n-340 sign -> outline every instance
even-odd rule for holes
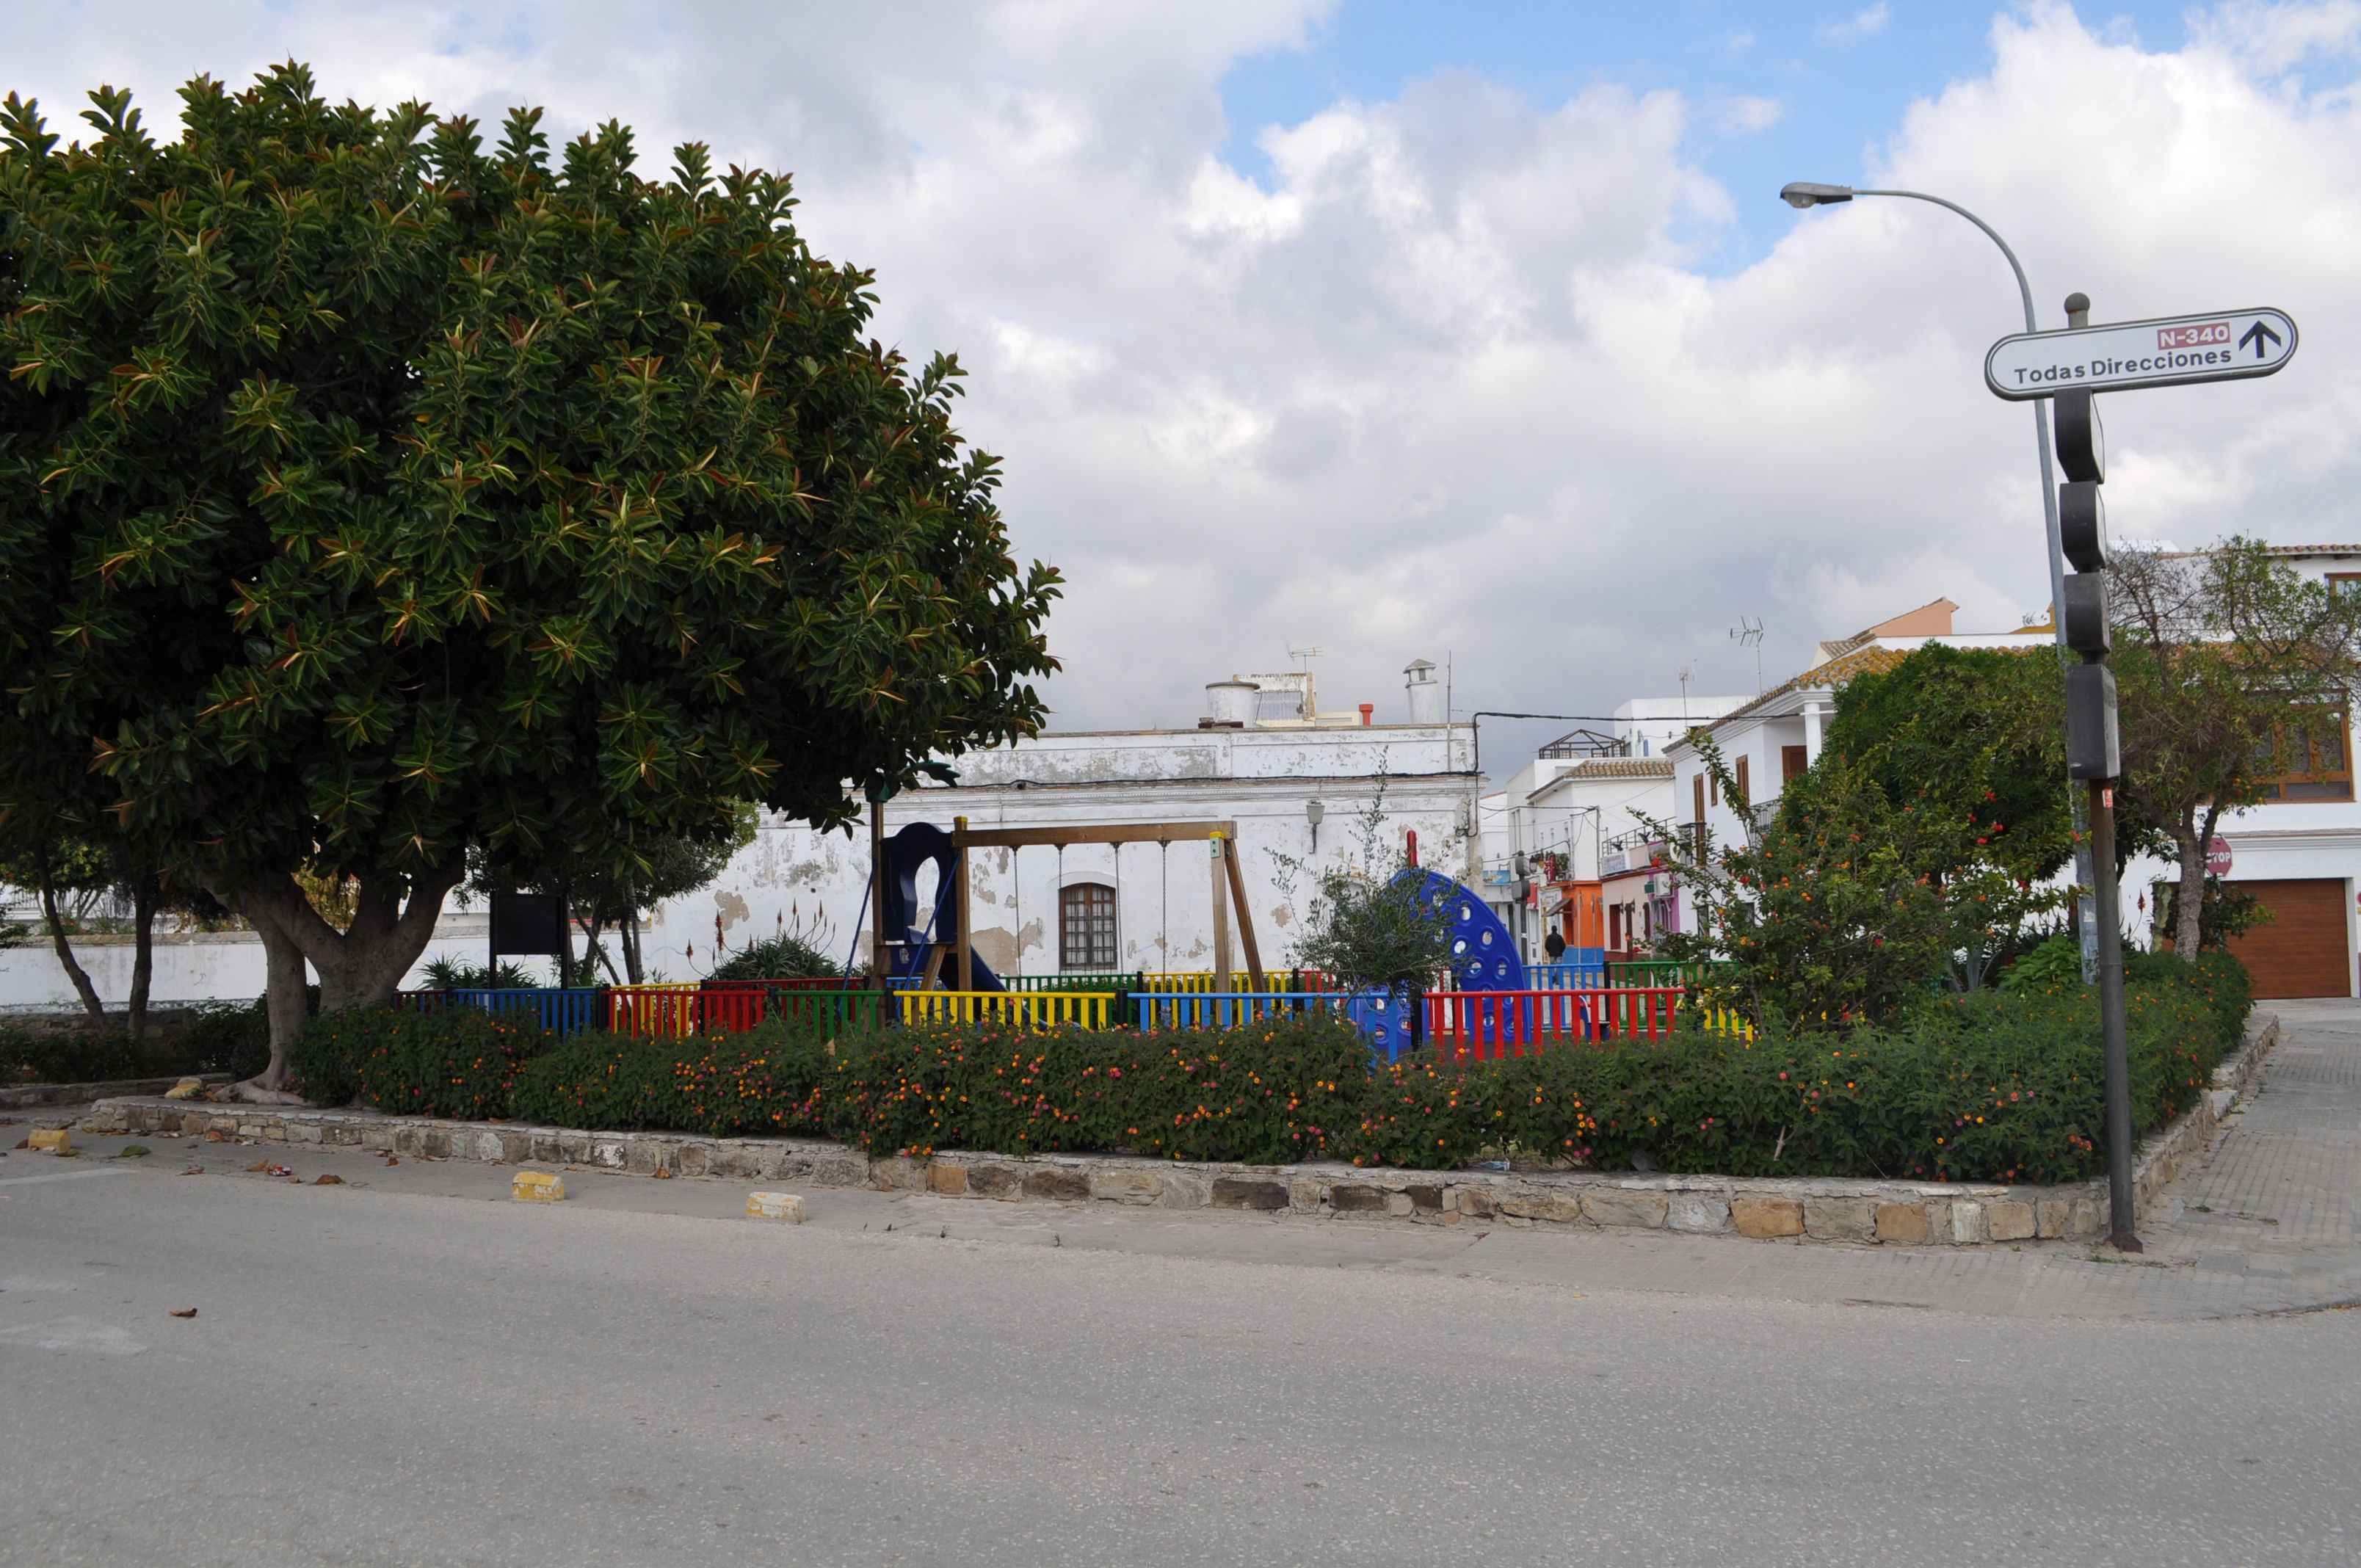
[[[2023,400],[2049,397],[2065,389],[2110,391],[2268,376],[2282,368],[2295,353],[2299,333],[2290,315],[2275,309],[2253,309],[2015,335],[1999,340],[1987,354],[1984,374],[1990,389],[2004,400]]]

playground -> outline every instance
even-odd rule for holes
[[[1491,1059],[1580,1041],[1662,1038],[1672,1031],[1697,966],[1607,961],[1598,884],[1570,883],[1557,917],[1564,957],[1542,965],[1522,962],[1507,926],[1473,891],[1433,870],[1407,869],[1418,900],[1447,913],[1449,956],[1420,988],[1354,989],[1318,969],[1267,969],[1240,868],[1235,822],[1216,820],[980,828],[957,817],[949,828],[920,820],[885,836],[881,811],[872,810],[871,870],[862,918],[840,975],[566,988],[482,988],[402,992],[397,1004],[423,1011],[456,1006],[532,1013],[554,1035],[596,1030],[643,1039],[739,1033],[774,1022],[832,1035],[850,1029],[993,1021],[1024,1029],[1218,1030],[1323,1012],[1348,1018],[1384,1060],[1426,1046],[1460,1059]],[[981,850],[1053,851],[1062,861],[1068,847],[1156,844],[1163,857],[1159,890],[1170,885],[1172,854],[1203,855],[1213,915],[1210,964],[1202,970],[1059,970],[1037,974],[998,974],[972,940]]]

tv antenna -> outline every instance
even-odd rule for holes
[[[1289,643],[1287,652],[1290,658],[1298,662],[1301,667],[1308,669],[1310,660],[1322,656],[1323,649],[1316,645],[1300,648]]]
[[[1740,623],[1730,630],[1728,636],[1754,650],[1758,678],[1757,685],[1758,696],[1763,691],[1762,649],[1764,633],[1763,626],[1759,619],[1742,616]]]

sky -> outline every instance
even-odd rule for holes
[[[2273,379],[2108,398],[2108,519],[2117,534],[2196,546],[2239,532],[2287,544],[2360,541],[2361,5],[1732,4],[1437,5],[1401,0],[976,0],[964,4],[533,4],[524,0],[214,0],[207,6],[15,3],[0,87],[39,97],[59,127],[100,82],[132,87],[153,124],[172,122],[175,85],[198,72],[240,82],[275,59],[310,61],[328,96],[386,105],[412,97],[495,122],[511,104],[544,105],[557,133],[617,117],[638,129],[643,174],[662,178],[679,141],[796,176],[801,230],[821,253],[876,269],[880,334],[915,358],[954,350],[970,373],[960,426],[1005,464],[1004,510],[1018,556],[1055,562],[1070,583],[1049,627],[1055,729],[1193,725],[1209,680],[1290,666],[1290,650],[1315,647],[1322,706],[1403,718],[1402,666],[1421,656],[1450,669],[1455,708],[1603,714],[1629,696],[1753,690],[1757,652],[1730,632],[1759,623],[1763,679],[1776,685],[1831,639],[1944,596],[1966,631],[2015,628],[2048,598],[2032,415],[1982,389],[1982,354],[2023,320],[2005,262],[1968,223],[1924,203],[1871,199],[1799,214],[1775,197],[1790,179],[1921,189],[1977,211],[2023,258],[2044,327],[2079,289],[2102,322],[2268,304],[2291,312],[2304,335],[2292,367]]]

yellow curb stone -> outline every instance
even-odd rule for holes
[[[64,1128],[36,1129],[29,1135],[28,1146],[33,1151],[45,1150],[55,1153],[69,1152],[71,1148],[70,1131]]]
[[[566,1190],[561,1175],[520,1170],[513,1179],[512,1196],[515,1201],[556,1201],[566,1199]]]
[[[171,1089],[166,1091],[164,1098],[176,1101],[192,1099],[203,1090],[203,1085],[200,1078],[183,1078]]]
[[[755,1191],[749,1194],[746,1212],[750,1219],[801,1223],[807,1219],[806,1202],[800,1196],[789,1193]]]

